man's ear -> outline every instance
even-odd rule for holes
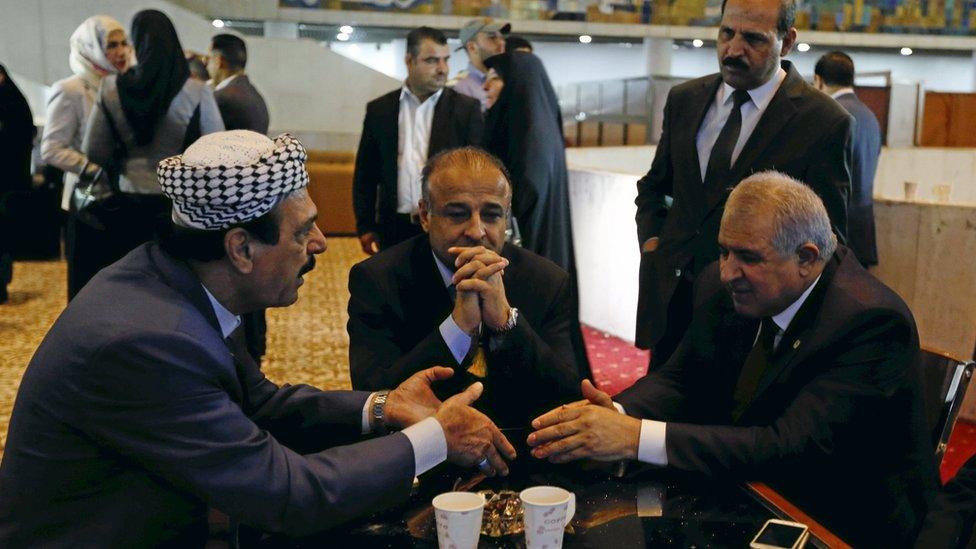
[[[797,31],[795,27],[790,27],[788,31],[785,34],[783,38],[782,48],[780,53],[781,57],[787,56],[792,50],[797,41]]]
[[[429,224],[430,210],[428,202],[424,199],[421,199],[418,204],[419,210],[419,217],[421,226],[425,232],[429,232]]]
[[[253,255],[254,254],[253,241],[250,234],[244,228],[233,228],[225,234],[223,242],[226,255],[232,266],[239,272],[243,274],[249,274],[253,269],[254,260]]]
[[[814,270],[816,264],[820,258],[820,250],[813,242],[806,242],[797,249],[798,263],[801,274],[805,276]]]

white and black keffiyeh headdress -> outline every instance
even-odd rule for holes
[[[157,167],[157,174],[162,191],[173,201],[173,222],[180,226],[203,230],[220,230],[256,219],[267,213],[292,192],[307,187],[308,177],[305,165],[306,152],[301,142],[287,133],[272,140],[261,134],[245,130],[234,130],[209,134],[200,138],[182,154],[162,160]]]

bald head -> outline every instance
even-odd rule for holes
[[[499,159],[481,149],[473,147],[464,147],[440,152],[429,160],[422,171],[422,198],[430,204],[432,194],[437,194],[442,188],[446,191],[464,190],[474,185],[484,185],[497,191],[506,198],[506,210],[511,204],[511,190],[510,177],[505,167]]]

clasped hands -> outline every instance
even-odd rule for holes
[[[510,261],[493,251],[482,246],[475,247],[453,247],[448,249],[449,253],[456,255],[455,266],[456,270],[452,280],[456,290],[455,304],[452,314],[454,321],[460,329],[471,335],[476,334],[479,326],[483,323],[490,329],[497,330],[505,325],[509,319],[510,306],[506,296],[502,275]]]
[[[470,406],[483,392],[483,386],[480,382],[472,384],[466,390],[441,402],[434,394],[431,387],[433,383],[450,378],[454,373],[452,368],[436,366],[416,373],[389,393],[385,409],[386,421],[390,426],[401,429],[433,416],[440,424],[444,432],[447,448],[447,460],[455,464],[466,467],[477,465],[486,459],[490,467],[481,469],[488,476],[509,474],[506,460],[513,460],[516,456],[515,449],[494,423],[488,417]]]
[[[563,463],[585,458],[601,461],[614,461],[637,458],[641,425],[640,420],[619,412],[614,406],[609,395],[599,390],[588,380],[583,380],[582,385],[583,400],[563,405],[533,420],[532,427],[536,430],[528,436],[527,441],[534,457],[556,463]]]

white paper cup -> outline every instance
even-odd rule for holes
[[[564,530],[572,518],[575,512],[575,495],[567,490],[553,486],[537,486],[523,490],[520,494],[524,512],[524,523],[527,549],[540,549],[544,547],[551,549],[562,547]]]
[[[470,492],[447,492],[433,498],[432,503],[435,510],[438,544],[441,549],[474,549],[478,546],[485,500],[483,495]]]

